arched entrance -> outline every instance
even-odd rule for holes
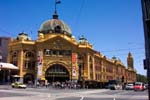
[[[60,82],[64,82],[69,80],[69,72],[64,66],[59,64],[56,64],[51,66],[46,70],[45,74],[45,78],[50,82],[58,82],[56,81]]]
[[[25,74],[23,80],[24,83],[27,84],[33,84],[34,82],[34,75],[30,74]]]

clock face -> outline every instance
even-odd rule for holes
[[[57,39],[51,42],[51,49],[55,49],[66,50],[71,50],[72,46],[68,43],[69,42],[62,39]]]
[[[60,40],[57,40],[53,42],[53,46],[55,49],[59,49],[63,47],[64,46],[63,43],[62,44]]]

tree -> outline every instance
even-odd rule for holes
[[[147,77],[145,75],[137,74],[137,80],[138,82],[142,82],[147,83]]]

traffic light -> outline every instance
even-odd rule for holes
[[[124,76],[122,76],[122,84],[124,81]]]

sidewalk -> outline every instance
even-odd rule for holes
[[[11,89],[11,85],[0,85],[0,89]]]

